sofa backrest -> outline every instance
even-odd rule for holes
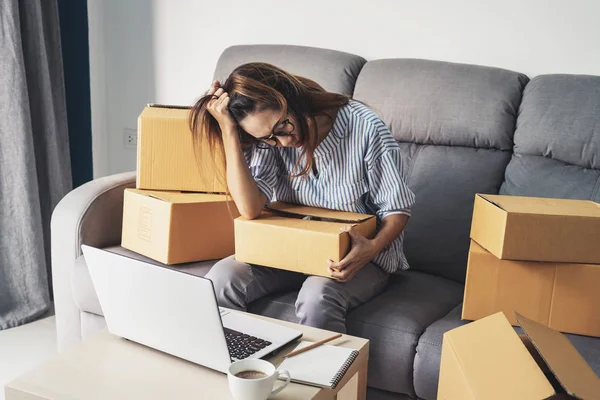
[[[416,202],[406,229],[405,252],[412,269],[423,271],[464,282],[469,242],[470,223],[475,193],[498,193],[503,180],[505,169],[511,157],[516,119],[523,90],[528,80],[525,75],[496,68],[422,60],[399,59],[369,61],[358,75],[354,98],[365,102],[381,115],[401,147],[404,157],[407,184],[416,193]]]
[[[412,268],[464,282],[468,250],[471,216],[475,192],[600,200],[600,76],[552,75],[538,76],[531,81],[523,74],[496,68],[422,60],[404,59],[365,61],[362,57],[338,51],[298,46],[278,45],[244,45],[230,47],[220,56],[214,77],[223,81],[235,67],[246,62],[261,61],[277,65],[293,73],[313,79],[330,91],[347,94],[366,103],[379,113],[400,144],[404,157],[407,184],[416,193],[416,203],[406,231],[405,251]]]
[[[532,79],[525,89],[517,121],[514,152],[506,171],[506,179],[501,188],[501,194],[543,197],[582,199],[600,202],[600,76],[570,75],[541,75]]]
[[[215,79],[223,82],[236,67],[242,64],[252,62],[267,62],[282,68],[291,73],[311,79],[322,85],[328,91],[350,95],[352,94],[358,74],[366,61],[362,57],[339,51],[300,46],[284,45],[240,45],[227,48],[219,58],[215,73]]]

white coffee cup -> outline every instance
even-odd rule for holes
[[[266,400],[269,396],[277,394],[287,386],[290,382],[290,375],[288,371],[284,370],[277,370],[274,365],[267,361],[259,359],[247,359],[234,362],[230,366],[228,370],[228,377],[229,387],[234,399],[235,400]],[[246,379],[235,376],[244,371],[255,371],[262,372],[266,376],[256,379]],[[273,387],[279,376],[283,376],[285,379],[281,386],[274,390]]]

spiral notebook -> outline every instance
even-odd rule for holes
[[[320,346],[284,360],[278,369],[283,369],[289,372],[291,377],[291,381],[309,385],[327,388],[334,389],[344,376],[359,353],[355,350],[347,348],[328,345],[322,345]],[[311,342],[303,341],[294,349],[296,350],[311,344]]]

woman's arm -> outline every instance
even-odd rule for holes
[[[253,219],[257,217],[266,203],[266,196],[260,192],[245,160],[237,129],[237,124],[231,116],[227,107],[230,99],[228,95],[222,88],[218,88],[219,83],[215,81],[207,93],[217,96],[207,104],[207,109],[210,113],[218,122],[221,129],[224,147],[226,162],[226,171],[228,187],[234,201],[241,215],[248,219]]]
[[[236,130],[235,132],[223,131],[223,138],[226,161],[226,170],[228,186],[235,203],[241,215],[248,219],[255,219],[260,213],[267,201],[266,196],[260,192],[245,160],[240,141]]]
[[[384,218],[383,218],[380,229],[375,238],[371,241],[375,251],[375,255],[379,254],[379,253],[402,233],[408,221],[409,216],[405,214],[391,214]]]
[[[350,225],[343,229],[350,234],[352,243],[350,252],[338,263],[328,260],[330,276],[335,279],[342,282],[347,282],[353,278],[360,269],[375,258],[379,253],[402,233],[408,221],[409,216],[405,214],[390,214],[383,219],[379,230],[374,239],[369,240],[359,233],[354,231]]]

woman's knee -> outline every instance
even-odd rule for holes
[[[310,277],[306,281],[299,293],[296,303],[296,313],[301,323],[319,328],[331,330],[339,332],[345,332],[345,315],[347,310],[345,298],[336,288],[331,285],[331,280],[327,278],[315,277]]]
[[[246,296],[245,289],[253,278],[248,264],[237,261],[232,256],[225,259],[218,261],[210,270],[205,277],[213,282],[216,296],[219,304],[223,306],[237,309],[246,307]]]
[[[331,284],[331,279],[314,276],[310,276],[304,283],[298,295],[296,303],[296,310],[306,313],[315,314],[320,314],[326,309],[344,309],[344,296],[335,289]]]
[[[213,281],[215,286],[234,281],[249,273],[249,265],[235,260],[234,256],[230,256],[217,262],[206,275],[205,277]]]

